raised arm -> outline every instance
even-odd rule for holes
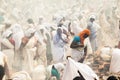
[[[57,32],[60,38],[63,42],[68,43],[68,41],[62,38],[62,31],[59,27],[57,30]]]

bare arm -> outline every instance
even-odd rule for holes
[[[64,33],[67,37],[68,38],[69,37],[69,33],[64,29],[63,30],[63,35]]]
[[[87,27],[88,30],[89,28],[89,31],[91,26],[88,24]]]
[[[40,56],[39,51],[38,49],[39,45],[43,45],[41,43],[37,41],[36,45],[35,45],[37,48],[36,53],[34,57],[34,60],[37,60],[39,57]]]
[[[10,74],[8,65],[7,61],[7,57],[5,55],[4,60],[5,65],[4,63],[5,70],[5,73],[8,79],[10,79]]]
[[[60,38],[63,42],[68,43],[68,41],[64,40],[62,37],[62,30],[60,29],[58,29],[57,32]]]
[[[71,23],[69,23],[68,27],[68,31],[69,31],[71,35],[75,35],[74,34],[71,29]]]
[[[71,46],[70,44],[70,48],[74,48],[83,47],[85,45],[81,44],[76,43],[78,42],[72,41]]]
[[[84,51],[84,55],[86,58],[87,52],[87,46],[85,46]]]
[[[86,57],[87,53],[87,46],[85,46],[84,51],[84,55],[78,62],[84,63],[83,62]]]

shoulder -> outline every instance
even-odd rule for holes
[[[3,59],[4,62],[7,62],[7,56],[2,52],[0,52],[0,58]]]
[[[1,56],[5,57],[6,55],[2,52],[0,50],[0,56]]]
[[[94,24],[92,22],[88,22],[88,26],[92,26]]]
[[[101,28],[99,24],[95,22],[94,23],[94,24],[98,29]]]
[[[62,32],[62,28],[60,27],[58,27],[57,32]]]
[[[72,40],[79,42],[80,41],[80,37],[78,36],[74,36],[74,39]]]

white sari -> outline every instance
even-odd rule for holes
[[[54,35],[54,37],[53,37],[53,48],[52,48],[52,54],[53,54],[53,62],[61,62],[64,61],[65,59],[64,59],[64,56],[65,56],[65,43],[61,39],[58,38],[58,34],[57,34],[57,31],[56,34]],[[62,33],[62,36],[64,40],[67,37]],[[58,39],[57,38],[58,38]]]

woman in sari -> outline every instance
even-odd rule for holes
[[[87,47],[85,43],[84,45],[84,40],[90,35],[90,31],[88,29],[84,29],[84,30],[80,32],[77,36],[74,36],[73,40],[70,46],[71,49],[72,47],[72,54],[71,55],[74,60],[79,62],[83,62],[87,52]]]

